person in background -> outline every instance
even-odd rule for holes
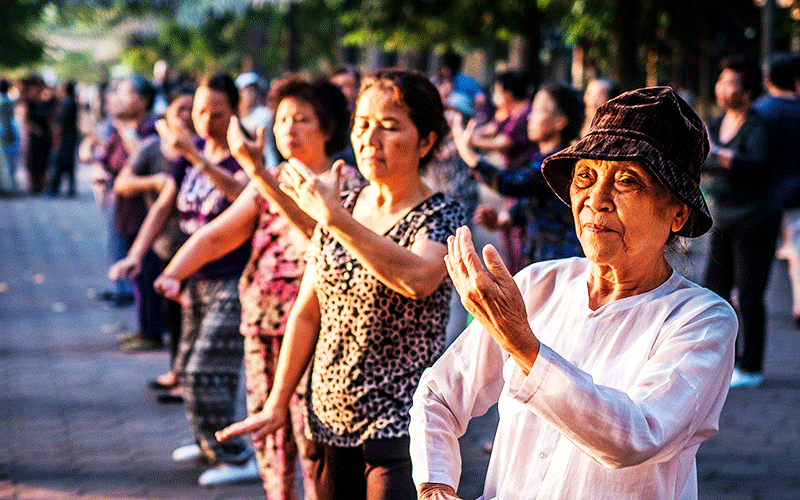
[[[348,103],[348,114],[352,115],[358,95],[361,78],[360,72],[354,66],[348,65],[341,65],[334,68],[328,75],[328,79],[342,91],[346,98]],[[356,161],[352,143],[348,139],[342,150],[333,155],[334,161],[341,159],[348,165],[355,166]]]
[[[123,196],[144,195],[148,200],[148,214],[141,227],[149,224],[147,219],[153,217],[174,202],[171,174],[181,155],[178,151],[156,134],[143,140],[133,158],[125,165],[116,178],[113,187],[116,194]],[[154,253],[159,259],[156,275],[162,271],[164,266],[175,254],[181,243],[177,218],[173,213],[155,239],[146,247],[143,238],[137,237],[131,246],[126,258],[109,268],[109,278],[113,280],[138,275],[143,267],[156,265],[152,262]],[[164,298],[163,307],[165,323],[169,337],[170,370],[149,383],[152,389],[170,391],[157,397],[160,403],[182,403],[182,398],[175,367],[181,331],[181,308],[178,302],[169,298]],[[169,129],[181,133],[186,131],[194,138],[194,129],[191,116],[194,92],[192,87],[178,87],[170,94],[163,121]]]
[[[585,117],[583,125],[580,131],[579,137],[584,137],[588,132],[597,109],[604,103],[619,94],[619,90],[616,84],[608,78],[593,78],[587,85],[584,94],[583,100],[585,107]]]
[[[350,114],[354,111],[357,98],[360,86],[361,75],[357,68],[351,65],[345,64],[334,67],[329,73],[327,78],[342,91],[347,101]]]
[[[484,209],[478,216],[483,224],[493,228],[500,224],[522,226],[526,229],[525,241],[522,253],[522,267],[538,261],[583,255],[577,236],[571,211],[548,187],[542,175],[542,164],[547,157],[567,147],[578,135],[583,119],[583,104],[577,91],[568,85],[554,82],[544,83],[534,97],[527,124],[528,137],[537,144],[539,150],[527,167],[513,172],[494,166],[479,156],[468,144],[469,131],[463,129],[460,122],[454,123],[453,132],[460,156],[483,183],[500,194],[519,200],[509,210],[509,218],[503,221],[498,219],[497,212]]]
[[[279,188],[277,178],[284,167],[272,173],[266,169],[263,159],[264,131],[259,129],[256,143],[247,140],[234,117],[228,130],[228,138],[232,153],[251,178],[249,185],[228,209],[189,239],[171,264],[171,278],[182,281],[201,266],[252,238],[254,250],[238,284],[242,311],[240,331],[244,337],[248,414],[257,414],[263,407],[272,385],[287,318],[296,297],[305,265],[303,257],[316,224]],[[298,161],[323,177],[331,177],[331,154],[341,149],[347,138],[349,124],[346,99],[338,88],[326,80],[309,81],[296,75],[287,75],[273,85],[269,98],[277,102],[274,132],[281,154],[293,161]],[[301,385],[292,399],[286,418],[291,424],[269,435],[253,435],[256,457],[267,498],[271,500],[290,500],[295,498],[296,464],[299,455],[304,475],[306,500],[315,499],[302,416],[305,388]],[[343,179],[345,188],[358,186],[360,179],[353,167],[344,167]]]
[[[115,91],[115,123],[109,139],[105,146],[101,161],[102,168],[107,175],[107,186],[112,192],[113,206],[113,232],[120,237],[121,248],[117,248],[119,259],[126,255],[137,236],[148,211],[144,193],[121,195],[112,190],[117,176],[137,153],[143,141],[155,134],[154,117],[150,114],[156,91],[148,80],[138,75],[133,75],[121,81]],[[161,300],[152,285],[160,271],[159,259],[152,251],[147,257],[141,270],[133,280],[139,330],[120,337],[120,348],[127,352],[140,352],[164,349],[163,336],[166,329]]]
[[[653,500],[698,499],[695,456],[701,443],[716,434],[732,371],[737,322],[735,312],[723,299],[674,272],[665,254],[678,237],[697,237],[707,232],[713,223],[699,186],[701,167],[710,147],[704,123],[670,87],[652,87],[625,93],[600,107],[587,137],[544,160],[542,175],[559,198],[570,205],[585,258],[559,259],[532,264],[512,278],[492,245],[483,247],[484,268],[465,227],[448,240],[447,268],[462,301],[476,319],[422,377],[411,408],[410,445],[419,500],[456,500],[460,469],[458,438],[472,419],[498,403],[499,420],[481,499],[537,498],[596,500],[643,499]]]
[[[761,72],[754,62],[744,56],[733,56],[720,62],[721,73],[715,86],[716,103],[725,111],[708,124],[712,150],[704,166],[706,172],[705,193],[714,201],[711,205],[715,223],[712,231],[704,280],[705,286],[735,305],[741,319],[741,329],[738,341],[739,347],[731,387],[754,387],[761,384],[766,330],[764,295],[770,271],[780,224],[779,206],[771,192],[771,181],[774,168],[768,161],[770,145],[764,120],[752,105],[761,88]],[[731,296],[734,288],[738,290],[736,297]]]
[[[49,197],[55,197],[59,195],[62,178],[66,177],[68,185],[67,196],[73,198],[76,194],[76,182],[75,178],[76,160],[76,151],[80,140],[78,128],[78,105],[75,92],[75,82],[70,80],[59,85],[57,91],[59,106],[55,122],[56,151],[53,163],[53,174],[50,180]]]
[[[10,82],[3,77],[0,81],[0,161],[0,179],[4,180],[0,185],[0,189],[6,193],[13,193],[17,190],[16,179],[16,170],[17,156],[16,145],[19,141],[17,128],[14,119],[14,104],[9,95],[9,91],[11,87]]]
[[[460,55],[451,50],[447,50],[441,57],[441,64],[436,84],[448,81],[452,84],[452,90],[465,95],[470,99],[471,115],[475,115],[483,111],[487,104],[487,100],[485,92],[482,86],[474,79],[462,73],[461,69],[463,61]]]
[[[251,139],[255,137],[257,129],[263,126],[266,132],[264,153],[266,165],[270,168],[275,168],[279,162],[275,149],[275,139],[272,133],[272,126],[274,111],[275,110],[265,105],[261,78],[255,72],[246,72],[238,76],[235,81],[240,95],[240,101],[238,113],[240,123]]]
[[[218,433],[221,440],[249,432],[261,437],[287,425],[287,408],[312,356],[306,402],[306,419],[312,440],[308,456],[314,463],[313,477],[318,500],[416,499],[408,452],[408,408],[420,374],[443,351],[451,287],[445,278],[443,242],[464,220],[460,206],[440,193],[434,193],[422,182],[419,169],[430,161],[441,138],[448,133],[441,100],[435,87],[423,74],[386,68],[362,80],[351,136],[360,170],[369,183],[365,186],[340,194],[338,180],[341,162],[334,165],[334,181],[325,180],[303,165],[291,162],[284,169],[284,189],[317,224],[307,256],[306,270],[287,322],[273,387],[261,411]]]
[[[173,88],[176,86],[174,82],[170,80],[170,68],[168,62],[162,59],[158,59],[154,64],[153,69],[153,83],[156,93],[152,112],[156,116],[162,116],[166,111]]]
[[[157,291],[168,297],[180,297],[182,308],[182,334],[174,367],[181,385],[187,417],[195,442],[174,449],[172,459],[179,462],[204,459],[214,466],[199,475],[198,484],[208,486],[259,477],[252,451],[241,438],[222,443],[215,438],[215,433],[233,422],[243,353],[243,339],[239,332],[241,309],[238,292],[238,280],[252,251],[249,239],[232,251],[205,265],[186,279],[182,285],[172,278],[173,262],[180,254],[180,250],[154,284]],[[194,139],[188,130],[171,130],[163,120],[156,123],[162,141],[181,153],[167,187],[170,191],[162,207],[148,217],[148,224],[142,226],[140,249],[147,249],[162,229],[172,210],[177,209],[181,238],[183,242],[222,213],[235,201],[247,184],[247,175],[231,155],[227,139],[228,124],[238,109],[239,93],[232,78],[225,74],[217,74],[202,80],[195,93],[192,110],[192,119],[198,138]]]
[[[53,106],[51,101],[45,98],[46,85],[43,79],[37,75],[31,75],[23,79],[23,96],[26,105],[25,126],[27,133],[27,148],[25,156],[26,167],[28,175],[28,186],[31,194],[41,194],[45,187],[47,170],[52,146],[52,124]]]
[[[493,121],[470,128],[469,145],[492,158],[501,167],[512,172],[524,167],[529,163],[536,152],[536,144],[529,139],[527,132],[527,122],[530,111],[530,104],[527,79],[521,72],[509,71],[497,75],[492,94],[492,102],[497,107]],[[521,251],[524,244],[524,233],[517,227],[503,225],[500,229],[506,264],[514,271],[519,270],[521,265]],[[509,209],[516,201],[504,196],[501,200],[501,217],[507,218]],[[488,209],[479,206],[478,213]]]
[[[795,87],[797,70],[800,66],[791,54],[779,53],[771,58],[764,78],[766,93],[754,103],[754,108],[764,119],[767,129],[767,137],[769,145],[769,162],[774,172],[773,187],[773,194],[777,200],[783,213],[782,217],[780,242],[776,251],[776,256],[787,261],[792,297],[792,313],[794,326],[800,329],[800,102]]]

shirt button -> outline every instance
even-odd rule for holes
[[[546,459],[547,457],[547,453],[543,451],[544,452],[541,452],[539,456],[540,456],[541,459]]]

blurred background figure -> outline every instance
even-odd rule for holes
[[[500,218],[497,212],[488,207],[482,207],[475,216],[488,227],[514,226],[525,231],[524,244],[521,255],[521,267],[540,261],[583,255],[577,238],[571,208],[559,200],[546,183],[541,172],[542,162],[549,156],[567,147],[578,135],[584,116],[580,93],[564,83],[546,82],[535,95],[527,122],[527,136],[536,144],[539,150],[526,167],[515,171],[504,170],[481,158],[468,144],[469,130],[463,130],[460,123],[456,122],[453,128],[455,143],[462,158],[474,171],[475,175],[492,190],[515,201],[508,211],[508,218]]]
[[[452,86],[452,91],[461,93],[467,96],[470,100],[471,114],[482,112],[487,104],[487,99],[484,89],[476,80],[469,76],[462,73],[461,68],[463,61],[461,56],[451,50],[444,53],[441,58],[441,64],[438,75],[434,83],[438,85],[445,81],[449,81]]]
[[[769,143],[764,118],[751,107],[761,88],[761,72],[755,62],[743,56],[734,56],[719,63],[722,70],[715,86],[717,103],[725,112],[708,123],[711,152],[704,166],[706,173],[706,193],[710,198],[714,224],[705,274],[705,286],[733,304],[740,318],[737,361],[730,387],[760,386],[766,330],[764,296],[775,248],[780,222],[779,208],[771,192],[772,165],[768,162]]]
[[[268,168],[274,168],[278,165],[279,161],[272,129],[274,110],[269,108],[265,103],[266,91],[266,84],[260,76],[253,72],[247,72],[239,75],[235,80],[236,86],[239,90],[240,99],[238,112],[239,122],[248,135],[250,139],[254,138],[259,127],[264,127],[265,133],[264,159]]]
[[[31,194],[41,194],[45,187],[47,169],[52,145],[52,120],[53,108],[52,103],[45,95],[46,86],[44,80],[39,76],[34,74],[23,79],[23,94],[26,106],[25,123],[27,134],[27,147],[25,156],[28,179],[28,187]]]
[[[329,80],[335,85],[340,88],[348,102],[348,108],[351,113],[355,110],[355,105],[360,86],[360,72],[354,66],[345,64],[334,67],[329,73]]]
[[[583,100],[585,107],[585,117],[583,125],[580,131],[580,137],[585,136],[588,132],[592,121],[598,107],[610,99],[617,96],[619,92],[617,85],[611,80],[607,78],[598,78],[590,81],[587,85],[584,94]]]
[[[492,102],[496,108],[492,120],[487,123],[470,128],[469,145],[488,157],[489,161],[508,171],[514,172],[527,165],[537,150],[536,144],[528,138],[527,122],[530,111],[530,103],[527,78],[521,73],[516,71],[508,71],[497,75],[492,94]],[[521,257],[524,235],[519,228],[504,224],[499,227],[505,263],[513,273],[521,269]],[[503,197],[500,203],[500,220],[509,219],[508,209],[515,204],[515,199]],[[461,92],[453,85],[453,93]],[[493,207],[485,209],[479,208],[478,214]],[[498,227],[485,226],[493,230]]]
[[[53,173],[50,180],[49,197],[59,196],[60,184],[65,176],[68,184],[67,196],[72,197],[76,196],[76,182],[75,178],[76,162],[76,154],[79,141],[78,120],[78,107],[75,90],[75,82],[70,80],[60,84],[57,89],[58,107],[55,123],[56,150],[53,162]]]
[[[156,94],[153,106],[152,113],[156,116],[162,116],[166,111],[169,101],[170,95],[176,83],[170,80],[170,69],[169,65],[165,60],[159,59],[154,63],[153,70],[153,84]]]
[[[775,256],[787,261],[792,295],[792,313],[794,325],[800,329],[800,100],[795,91],[795,86],[798,66],[796,58],[787,53],[779,53],[770,58],[764,80],[766,93],[754,103],[754,108],[762,115],[766,123],[769,145],[769,162],[774,173],[773,193],[783,212],[780,243]]]
[[[16,180],[17,146],[19,139],[19,134],[14,119],[14,104],[9,95],[9,91],[11,87],[10,82],[3,77],[0,81],[0,192],[11,193],[17,191]]]

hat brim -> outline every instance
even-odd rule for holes
[[[712,219],[708,207],[697,183],[684,174],[673,175],[684,170],[677,168],[669,158],[644,139],[627,131],[606,130],[593,131],[571,146],[546,158],[543,163],[542,174],[548,184],[558,197],[569,205],[570,201],[570,189],[574,165],[578,159],[610,160],[614,161],[639,160],[649,168],[667,188],[670,192],[694,211],[696,217],[690,217],[677,234],[686,237],[697,237],[707,232],[712,227]]]

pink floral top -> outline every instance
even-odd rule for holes
[[[252,253],[239,282],[239,291],[242,308],[242,318],[240,330],[243,335],[282,336],[284,332],[289,312],[295,301],[305,267],[305,252],[309,242],[305,235],[277,211],[269,201],[260,195],[256,195],[256,201],[259,211],[259,220],[252,239]],[[363,179],[354,167],[345,166],[342,171],[343,189],[350,189],[363,183]]]

